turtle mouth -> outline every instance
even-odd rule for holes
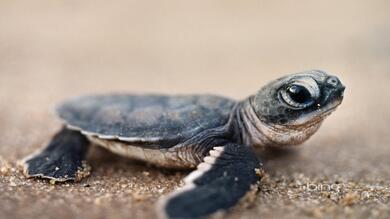
[[[324,120],[324,119],[336,110],[338,106],[342,103],[343,97],[344,96],[339,96],[341,97],[336,98],[325,105],[317,104],[317,109],[307,113],[300,118],[294,121],[291,125],[294,126],[300,126],[305,125],[309,126],[317,124]]]
[[[338,106],[342,103],[343,97],[343,96],[338,97],[340,98],[335,98],[334,100],[327,104],[322,107],[320,106],[322,105],[318,105],[319,108],[318,109],[313,112],[316,112],[320,114],[318,115],[323,115],[327,116],[328,115],[337,109]]]

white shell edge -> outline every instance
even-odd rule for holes
[[[162,139],[156,137],[152,138],[148,138],[130,137],[123,137],[115,135],[104,135],[97,133],[87,131],[83,130],[79,127],[68,124],[65,120],[61,119],[62,121],[66,126],[69,129],[81,132],[82,134],[93,137],[97,137],[102,139],[113,140],[117,139],[118,140],[128,142],[134,142],[138,141],[143,142],[157,142]]]

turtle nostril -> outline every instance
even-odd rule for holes
[[[334,76],[330,76],[327,80],[327,83],[332,86],[335,87],[339,84],[339,80],[338,78]]]

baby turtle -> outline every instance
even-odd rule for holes
[[[325,118],[342,102],[344,87],[337,77],[318,70],[312,70],[283,77],[272,81],[255,94],[241,101],[212,95],[189,95],[177,96],[155,95],[100,95],[81,97],[62,103],[57,109],[58,116],[62,119],[65,125],[53,138],[44,150],[24,160],[24,171],[26,176],[46,178],[56,181],[76,180],[79,172],[83,169],[83,163],[90,142],[102,146],[115,153],[154,164],[158,166],[170,168],[197,168],[184,179],[185,187],[160,200],[160,209],[167,218],[196,218],[208,215],[219,210],[227,209],[237,203],[261,177],[262,164],[252,150],[251,146],[274,147],[285,147],[302,143],[316,132]]]

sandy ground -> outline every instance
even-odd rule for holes
[[[324,124],[318,133],[301,147],[292,150],[258,153],[265,162],[267,174],[252,202],[244,202],[225,215],[221,213],[214,217],[244,218],[390,218],[390,113],[389,92],[390,72],[390,18],[388,1],[324,1],[318,4],[311,1],[286,1],[282,4],[265,1],[185,1],[95,1],[4,1],[0,2],[0,218],[152,218],[156,216],[153,206],[157,199],[180,186],[186,171],[163,170],[113,155],[102,149],[93,148],[88,159],[93,168],[92,176],[78,183],[50,184],[46,181],[25,179],[16,167],[16,161],[42,147],[59,128],[60,124],[51,110],[61,100],[83,94],[113,92],[214,93],[240,99],[254,92],[267,81],[284,74],[315,68],[323,69],[337,74],[347,87],[344,104]]]

